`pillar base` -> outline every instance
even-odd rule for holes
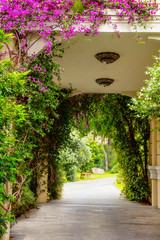
[[[42,193],[44,192],[40,193],[39,194],[37,198],[36,202],[40,204],[42,203],[46,203],[47,201],[47,193],[46,192]]]
[[[158,197],[157,199],[158,191],[157,187],[158,185],[158,180],[156,179],[152,179],[151,182],[152,196],[151,200],[152,198],[152,206],[154,207],[158,207]]]
[[[160,208],[160,180],[158,180],[157,184],[158,194],[157,192],[158,198],[158,208]]]
[[[45,161],[44,163],[40,163],[39,166],[39,172],[37,182],[38,182],[37,193],[37,203],[45,203],[47,202],[48,186],[48,173],[47,164]]]

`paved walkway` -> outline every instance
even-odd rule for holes
[[[120,191],[113,184],[116,178],[107,178],[105,179],[92,180],[81,182],[69,183],[65,184],[64,189],[63,199],[52,201],[46,204],[42,204],[40,209],[31,211],[28,218],[22,217],[18,220],[18,224],[16,224],[12,227],[11,234],[16,240],[135,240],[160,240],[160,209],[155,208],[128,201],[120,198]]]

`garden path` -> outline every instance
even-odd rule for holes
[[[18,219],[18,223],[13,226],[11,230],[11,235],[17,240],[136,240],[160,240],[160,210],[147,205],[142,205],[135,202],[130,202],[120,197],[120,190],[113,185],[115,178],[105,178],[103,179],[92,180],[70,183],[65,183],[63,194],[63,199],[50,201],[46,204],[42,204],[38,210],[36,209],[30,211],[28,218],[22,217]]]

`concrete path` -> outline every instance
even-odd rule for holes
[[[139,204],[135,202],[130,202],[124,199],[120,198],[120,191],[113,184],[116,178],[108,178],[104,179],[92,180],[81,182],[69,183],[65,184],[64,188],[63,199],[52,201],[46,204],[41,205],[40,209],[31,211],[28,218],[22,217],[18,220],[18,224],[16,224],[12,227],[11,234],[16,240],[134,240],[160,240],[160,210],[152,207]]]

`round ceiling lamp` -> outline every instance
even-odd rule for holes
[[[109,64],[114,62],[120,58],[120,55],[116,53],[112,52],[100,52],[102,53],[98,53],[95,55],[96,59],[105,64]]]
[[[114,81],[114,79],[106,78],[98,78],[100,79],[96,79],[96,83],[97,83],[101,86],[105,87],[111,85]]]

